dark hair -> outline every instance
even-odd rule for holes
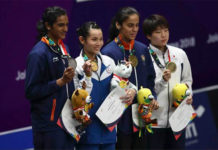
[[[153,31],[154,31],[158,28],[156,27],[167,28],[169,29],[169,24],[165,17],[157,14],[154,14],[150,16],[143,21],[143,31],[146,36],[149,35],[151,35]]]
[[[78,28],[76,30],[78,36],[82,36],[85,40],[87,37],[88,35],[89,37],[89,33],[90,29],[101,29],[97,23],[92,21],[88,21],[90,22],[86,22],[83,24]]]
[[[78,36],[82,36],[85,40],[89,35],[90,31],[90,29],[101,29],[97,23],[92,21],[88,21],[90,22],[86,22],[83,24],[78,28],[76,30]],[[79,43],[82,49],[82,46],[80,42]]]
[[[137,10],[135,8],[131,7],[124,7],[120,9],[113,18],[112,17],[111,24],[109,30],[109,38],[107,42],[108,43],[114,39],[114,38],[118,36],[119,32],[119,31],[116,27],[116,22],[118,22],[122,27],[123,22],[127,20],[128,19],[130,15],[137,14],[139,17],[139,14]]]
[[[49,7],[44,10],[42,17],[42,19],[38,21],[37,26],[37,30],[39,34],[37,37],[38,40],[40,40],[42,36],[46,35],[48,31],[47,30],[45,24],[45,22],[49,23],[47,24],[51,26],[56,22],[57,18],[63,15],[64,15],[68,14],[65,12],[67,11],[62,8],[57,6],[52,6],[54,7]]]

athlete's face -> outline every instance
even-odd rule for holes
[[[89,30],[89,34],[86,38],[85,40],[83,37],[80,37],[80,41],[83,46],[84,51],[89,54],[92,55],[94,55],[98,54],[103,45],[103,34],[101,29],[91,29]]]
[[[147,36],[148,39],[150,40],[151,44],[158,48],[162,50],[162,48],[163,50],[168,42],[169,38],[169,29],[164,27],[160,28],[162,27],[157,27],[157,29],[152,32],[152,34]]]
[[[129,16],[128,19],[125,20],[122,24],[123,25],[121,25],[117,23],[116,24],[117,29],[121,32],[119,32],[121,35],[123,40],[127,42],[132,41],[130,40],[135,40],[136,37],[139,29],[139,16],[137,14],[133,14]]]
[[[57,40],[63,40],[66,36],[66,34],[68,30],[68,25],[69,23],[67,15],[63,15],[58,17],[57,18],[55,22],[54,22],[52,26],[48,25],[47,24],[48,35],[55,43],[59,41]]]

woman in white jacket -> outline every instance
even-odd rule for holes
[[[147,144],[150,149],[185,149],[185,134],[183,133],[177,142],[174,137],[171,129],[169,123],[169,118],[174,111],[175,111],[175,107],[172,106],[173,99],[172,98],[172,90],[174,86],[178,83],[185,83],[188,87],[191,92],[192,80],[192,76],[190,64],[186,54],[182,49],[173,46],[167,45],[169,38],[169,25],[167,21],[163,16],[159,15],[152,15],[144,20],[143,25],[143,31],[147,38],[150,42],[149,49],[152,59],[154,67],[156,74],[155,85],[155,89],[157,96],[157,100],[159,104],[159,109],[154,111],[153,112],[152,117],[157,119],[157,126],[153,127],[154,134],[148,136],[148,142]],[[171,72],[169,69],[166,69],[166,65],[170,62],[174,62],[176,64],[176,68],[175,72]],[[192,96],[189,96],[187,101],[188,105],[192,103]]]
[[[80,55],[76,58],[77,66],[75,73],[74,81],[75,89],[80,88],[84,80],[87,85],[86,91],[87,90],[92,98],[91,102],[95,103],[93,107],[89,112],[90,117],[92,121],[85,130],[85,134],[82,135],[80,140],[76,147],[77,150],[94,150],[92,149],[99,150],[114,150],[116,141],[116,132],[115,128],[111,133],[107,128],[99,119],[96,115],[96,112],[102,103],[110,92],[110,84],[113,74],[113,69],[115,65],[114,61],[109,57],[100,53],[100,50],[103,45],[103,34],[101,29],[95,22],[89,21],[91,22],[86,22],[79,28],[77,30],[78,37],[82,47]]]

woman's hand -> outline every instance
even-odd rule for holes
[[[71,67],[69,67],[66,69],[65,70],[62,77],[56,81],[57,85],[59,85],[61,87],[67,83],[71,82],[75,74],[75,72],[73,68]]]
[[[153,99],[150,104],[149,107],[151,110],[157,110],[159,108],[159,104],[158,104],[157,100]]]
[[[171,77],[171,71],[168,69],[166,69],[163,73],[163,78],[167,83]]]
[[[136,94],[136,90],[134,89],[130,89],[126,90],[126,95],[119,98],[121,99],[123,103],[125,103],[129,105],[131,105],[133,101]]]
[[[187,104],[192,104],[193,101],[192,96],[191,94],[190,97],[189,95],[186,101]]]
[[[83,66],[82,66],[85,73],[87,77],[90,77],[92,74],[91,64],[91,60],[89,60],[85,62]]]

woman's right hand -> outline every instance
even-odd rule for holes
[[[71,67],[69,67],[66,69],[65,70],[62,77],[56,81],[57,85],[59,85],[61,87],[67,83],[71,82],[75,74],[75,72],[73,68]]]
[[[120,99],[121,99],[123,103],[125,103],[129,105],[131,105],[133,101],[136,94],[136,90],[134,89],[129,89],[125,91],[126,93],[126,95],[125,96],[121,96]]]
[[[86,60],[83,66],[83,69],[87,77],[90,77],[92,74],[91,64],[91,60],[88,60],[87,62]]]
[[[171,77],[171,71],[168,69],[166,69],[165,71],[164,69],[163,76],[164,81],[168,82]]]

